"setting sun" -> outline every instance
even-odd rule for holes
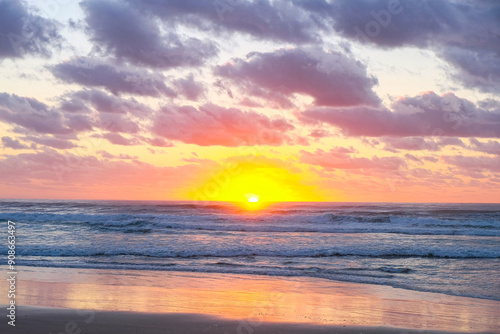
[[[190,194],[193,199],[207,201],[243,202],[255,209],[255,207],[264,207],[265,203],[288,202],[317,201],[321,199],[315,188],[303,181],[307,177],[306,173],[298,174],[280,166],[274,165],[272,161],[258,157],[246,157],[244,161],[240,161],[229,167],[216,173],[209,173],[207,178],[201,180],[200,185],[195,191],[191,190]]]
[[[255,203],[257,203],[259,201],[258,197],[254,196],[252,196],[248,198],[248,202]]]

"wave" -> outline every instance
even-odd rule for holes
[[[277,232],[330,233],[387,233],[417,235],[459,235],[482,236],[500,236],[500,220],[490,219],[446,219],[431,217],[416,217],[381,215],[370,215],[364,216],[328,213],[319,215],[273,215],[258,217],[250,217],[224,214],[200,215],[135,214],[109,214],[105,215],[89,214],[18,213],[0,213],[0,220],[11,220],[22,223],[24,228],[36,227],[42,224],[60,226],[60,227],[78,225],[85,228],[126,233],[170,233],[174,230],[189,231],[189,230],[239,232]]]
[[[347,256],[387,258],[393,257],[410,258],[414,257],[427,258],[477,259],[500,258],[500,249],[496,248],[484,249],[459,247],[455,248],[440,248],[436,247],[408,248],[395,247],[387,249],[367,248],[362,248],[358,246],[350,246],[332,247],[328,249],[297,249],[265,248],[227,247],[206,249],[179,250],[156,247],[143,248],[139,245],[130,245],[126,247],[113,245],[108,247],[101,245],[94,245],[85,248],[81,246],[77,247],[72,246],[58,247],[39,245],[27,246],[19,247],[18,254],[22,256],[67,257],[93,257],[116,256],[132,256],[158,258],[194,258],[223,257],[227,258],[242,257],[254,257],[258,256],[267,257],[301,258],[343,257]]]

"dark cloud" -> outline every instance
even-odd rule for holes
[[[458,138],[450,137],[442,137],[436,140],[426,138],[422,137],[389,137],[380,139],[385,145],[384,150],[392,152],[397,152],[400,150],[420,150],[437,151],[441,149],[442,147],[451,145],[456,146],[463,147],[464,143]]]
[[[67,134],[75,131],[67,125],[67,121],[60,112],[34,99],[12,95],[5,93],[0,93],[0,120],[10,124],[16,124],[37,133],[44,134]]]
[[[124,2],[114,1],[107,1],[87,0],[80,3],[86,14],[85,20],[88,26],[88,31],[95,45],[103,49],[107,54],[112,54],[118,58],[133,63],[158,68],[170,68],[182,66],[200,66],[206,58],[213,56],[216,52],[216,47],[210,42],[204,42],[195,38],[182,38],[174,32],[162,33],[160,25],[154,17],[146,12],[141,13]]]
[[[5,136],[1,138],[2,144],[4,148],[19,149],[28,149],[29,147],[27,145],[23,144],[19,141],[15,139],[11,138],[7,136]]]
[[[120,69],[113,65],[109,61],[94,59],[86,57],[80,57],[51,67],[52,73],[58,78],[69,83],[75,83],[90,87],[103,87],[116,95],[120,93],[125,93],[157,97],[163,95],[173,97],[177,93],[171,88],[166,86],[164,76],[157,73],[152,73],[146,70],[125,69]]]
[[[435,157],[431,156],[425,156],[421,158],[423,159],[421,160],[423,160],[435,163],[439,161],[439,159]]]
[[[407,162],[408,161],[412,161],[419,164],[422,164],[422,161],[418,158],[415,156],[411,154],[405,154],[404,156]]]
[[[183,95],[190,100],[195,101],[199,99],[203,95],[204,91],[203,85],[195,81],[193,73],[187,76],[187,77],[175,80],[173,82],[179,92]]]
[[[140,144],[140,141],[135,138],[127,138],[118,133],[108,133],[101,135],[95,134],[97,135],[93,135],[93,137],[98,138],[103,138],[107,140],[111,143],[115,145],[128,146],[136,145]]]
[[[140,129],[140,127],[137,121],[131,118],[129,114],[105,113],[99,113],[99,119],[97,123],[97,126],[102,129],[114,133],[127,133],[131,134],[138,133]]]
[[[191,106],[175,107],[165,107],[155,117],[152,130],[154,134],[172,140],[177,140],[187,143],[196,144],[202,146],[218,145],[227,146],[254,145],[280,145],[289,139],[285,133],[295,128],[283,118],[271,118],[255,112],[247,112],[232,108],[228,109],[214,105],[209,104],[203,106],[198,109]]]
[[[0,0],[0,59],[5,58],[15,58],[22,57],[29,54],[33,55],[50,56],[52,48],[60,48],[62,38],[58,31],[58,27],[56,21],[47,19],[29,12],[22,1],[16,0]]]
[[[486,91],[500,91],[500,6],[500,1],[452,1],[438,0],[430,1],[408,0],[363,0],[359,1],[339,0],[322,6],[302,6],[308,10],[315,11],[325,20],[331,22],[336,30],[346,37],[387,48],[409,46],[414,46],[431,49],[458,69],[454,76],[463,81],[468,86],[474,86]]]
[[[154,112],[150,108],[138,102],[134,99],[126,99],[110,95],[98,90],[83,90],[67,95],[61,104],[61,108],[66,108],[72,110],[76,110],[91,111],[91,107],[100,113],[132,114],[143,116],[152,114]]]
[[[324,17],[333,19],[333,27],[346,37],[355,38],[363,42],[373,43],[386,47],[392,47],[410,45],[427,46],[436,35],[449,33],[460,28],[460,23],[454,14],[457,10],[450,2],[442,0],[428,1],[424,2],[413,0],[402,1],[396,0],[364,0],[358,1],[338,0],[331,3],[326,10],[323,9]]]
[[[500,138],[500,111],[488,111],[478,108],[468,100],[459,98],[451,93],[441,96],[431,93],[426,93],[419,96],[403,98],[394,103],[392,112],[386,109],[363,107],[342,108],[314,107],[308,109],[299,116],[306,122],[324,122],[340,128],[344,134],[352,136],[368,136],[375,137],[388,136],[405,137],[434,136]]]
[[[92,113],[92,122],[91,126],[113,133],[130,133],[128,134],[138,133],[140,129],[140,119],[148,118],[155,112],[145,105],[138,102],[134,98],[126,99],[110,95],[98,90],[83,90],[66,95],[61,103],[62,109],[66,106],[76,106],[75,108],[82,108],[83,112],[88,112]],[[76,117],[71,110],[66,117]],[[116,142],[124,142],[123,140],[117,139],[111,139]]]
[[[444,49],[442,53],[447,60],[461,69],[452,76],[464,83],[466,87],[471,87],[478,88],[486,92],[500,92],[500,50],[495,52],[490,50],[474,49],[470,49],[450,46]],[[496,43],[500,43],[500,27],[499,32]]]
[[[470,139],[469,140],[470,144],[469,149],[476,151],[485,153],[489,154],[500,155],[500,142],[491,140],[489,140],[486,142],[482,142],[476,139],[477,138],[472,138]]]
[[[37,136],[39,137],[32,136],[28,136],[24,139],[33,143],[57,149],[69,149],[74,148],[79,146],[75,144],[69,140],[56,138],[55,137],[45,136]]]
[[[337,106],[368,105],[379,105],[379,99],[372,90],[373,86],[377,84],[377,80],[367,75],[365,66],[361,63],[350,57],[338,52],[325,52],[320,49],[283,49],[269,53],[260,53],[256,52],[249,54],[246,60],[236,59],[231,63],[216,67],[215,74],[229,78],[240,85],[248,92],[252,92],[257,95],[263,95],[262,88],[267,92],[278,93],[285,97],[289,97],[295,93],[307,94],[313,97],[317,105]]]
[[[443,161],[447,163],[455,166],[463,170],[471,172],[495,172],[500,173],[500,156],[490,157],[485,156],[479,157],[457,156],[446,156],[442,157]]]
[[[317,42],[321,39],[318,33],[318,29],[325,29],[326,25],[317,20],[315,13],[302,10],[302,8],[295,6],[294,2],[286,0],[277,0],[271,1],[267,0],[251,1],[239,0],[217,1],[182,0],[146,0],[142,1],[130,0],[129,3],[137,8],[168,22],[176,21],[205,30],[245,33],[260,39],[298,43]]]

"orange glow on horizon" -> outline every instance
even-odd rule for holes
[[[211,173],[209,178],[206,177],[200,181],[201,186],[194,190],[190,189],[189,194],[192,199],[204,201],[218,201],[238,203],[239,206],[247,210],[257,210],[269,206],[264,203],[322,201],[323,199],[315,188],[304,181],[307,177],[307,174],[298,171],[293,173],[282,166],[273,165],[271,161],[261,161],[258,163],[245,161],[239,163],[233,164],[218,173]]]

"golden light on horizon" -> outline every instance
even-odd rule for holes
[[[261,208],[266,206],[265,203],[290,202],[321,201],[322,199],[317,193],[316,188],[304,182],[304,178],[308,175],[299,171],[292,172],[283,166],[279,165],[274,165],[272,161],[262,159],[258,161],[246,161],[234,164],[217,173],[212,173],[202,181],[200,186],[195,190],[190,189],[189,196],[197,200],[209,201],[240,202],[244,207]]]

